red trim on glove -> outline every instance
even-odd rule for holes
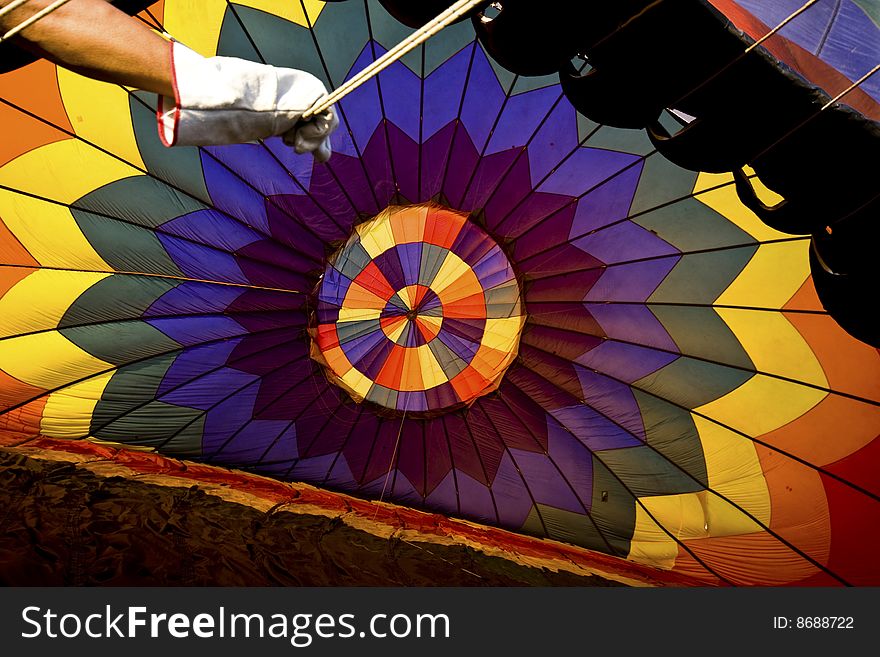
[[[157,111],[157,123],[160,139],[164,146],[171,147],[175,145],[178,137],[178,129],[180,114],[180,96],[178,88],[174,54],[174,41],[169,42],[171,50],[171,63],[172,85],[174,93],[174,102],[173,115],[171,119],[171,130],[172,136],[170,142],[166,137],[167,127],[166,113],[171,110],[166,110],[166,105],[169,98],[163,95],[159,96]]]

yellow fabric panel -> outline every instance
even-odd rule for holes
[[[109,275],[83,272],[62,272],[51,270],[37,270],[19,282],[0,299],[0,338],[31,332],[56,328],[61,318],[70,306],[83,292]],[[34,299],[39,299],[39,303],[34,303]]]
[[[447,299],[443,292],[444,290],[464,277],[467,277],[473,280],[471,285],[467,286],[468,290],[456,298],[462,298],[483,290],[478,280],[469,265],[462,260],[458,255],[452,252],[448,253],[430,286],[433,291],[440,296],[443,303],[450,303],[453,299]]]
[[[481,344],[488,348],[506,352],[514,351],[518,342],[520,335],[520,331],[524,321],[522,316],[514,317],[494,319],[487,319],[485,325],[483,338]]]
[[[723,305],[761,307],[775,310],[784,307],[796,293],[810,274],[808,254],[809,244],[806,240],[792,242],[768,244],[760,246],[742,272],[718,298],[715,303]]]
[[[708,535],[706,528],[707,519],[704,504],[705,493],[690,493],[684,494],[640,498],[641,504],[636,504],[636,519],[628,559],[666,569],[672,569],[678,554],[678,545],[672,536],[681,539],[701,538]],[[651,515],[658,521],[652,520]]]
[[[360,308],[340,307],[338,313],[338,322],[365,321],[379,319],[382,311],[377,309],[365,308]]]
[[[369,391],[373,383],[370,379],[363,375],[360,371],[352,366],[349,370],[340,376],[341,381],[352,390],[357,398],[363,399]]]
[[[92,416],[94,409],[113,373],[107,373],[67,387],[50,394],[43,412],[41,431],[44,435],[56,438],[73,439],[82,438],[89,435]]]
[[[362,224],[355,229],[360,236],[362,246],[372,258],[376,258],[384,252],[395,245],[395,240],[391,225],[389,212],[387,210],[379,214],[373,221]]]
[[[423,385],[422,389],[426,390],[437,386],[448,381],[447,377],[431,349],[427,344],[423,344],[416,349]]]
[[[48,203],[0,189],[0,216],[8,228],[35,260],[45,267],[51,267],[105,271],[112,268],[101,258],[82,234],[68,208]]]
[[[71,126],[77,134],[114,154],[139,167],[144,167],[132,125],[129,95],[125,89],[117,85],[97,81],[58,67],[58,83]],[[133,175],[135,171],[130,171],[125,175]]]
[[[37,194],[61,203],[72,203],[93,190],[120,179],[141,174],[138,170],[78,140],[72,138],[50,144],[24,154],[0,168],[0,183],[21,191]]]
[[[64,386],[70,383],[112,368],[110,364],[98,359],[82,350],[57,331],[52,331],[0,341],[0,368],[12,376],[28,384],[50,390]]]
[[[419,316],[419,320],[428,324],[432,326],[438,333],[441,328],[443,323],[443,317],[420,314]]]
[[[791,237],[790,235],[772,229],[761,220],[738,199],[733,181],[733,175],[729,173],[718,174],[700,173],[694,190],[695,198],[718,212],[759,241],[763,241]],[[755,177],[751,179],[753,187],[764,203],[772,206],[783,198],[770,190]],[[719,185],[725,185],[708,193],[702,191]],[[748,174],[752,172],[747,169]]]
[[[758,374],[730,393],[695,410],[707,416],[753,436],[758,436],[779,428],[809,411],[825,397],[826,393],[820,390]],[[820,363],[801,335],[782,314],[730,309],[715,309],[732,329],[758,370],[825,387],[828,385]]]
[[[221,25],[229,4],[226,0],[166,0],[164,7],[164,28],[175,38],[205,56],[211,56],[216,54]],[[303,5],[299,0],[236,0],[235,4],[246,6],[273,14],[302,26],[307,26]],[[317,0],[305,0],[304,4],[312,24],[316,21],[323,8],[325,3]]]
[[[778,375],[824,387],[829,385],[822,367],[813,351],[801,335],[783,314],[735,309],[716,308],[717,312],[737,337],[758,371]]]
[[[826,396],[824,392],[761,375],[757,375],[728,395],[694,410],[704,415],[752,436],[758,436],[781,427],[811,409]]]
[[[406,327],[408,323],[406,318],[401,318],[399,322],[396,322],[394,326],[390,330],[386,330],[386,334],[390,340],[396,342],[399,338]]]
[[[709,489],[727,498],[731,504],[711,493],[706,497],[709,532],[710,536],[722,536],[748,533],[761,529],[732,504],[739,506],[763,524],[769,527],[771,510],[770,495],[758,455],[753,442],[719,425],[698,416],[692,418],[699,433],[707,469]]]

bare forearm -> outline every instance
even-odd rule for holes
[[[73,0],[21,32],[16,38],[18,44],[35,52],[60,65],[94,78],[126,85],[170,96],[174,96],[172,80],[170,47],[165,40],[140,21],[133,19],[104,0]],[[52,0],[31,0],[0,18],[0,29],[5,32],[52,3]],[[8,5],[12,0],[0,0],[0,7]]]

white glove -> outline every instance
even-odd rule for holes
[[[321,80],[308,72],[260,64],[237,58],[215,56],[206,58],[177,42],[172,43],[172,52],[175,98],[160,96],[157,116],[160,137],[166,146],[183,145],[218,145],[248,142],[278,135],[299,153],[311,152],[316,160],[323,162],[331,157],[329,137],[339,124],[336,113],[332,108],[306,121],[301,119],[303,113],[328,92]]]

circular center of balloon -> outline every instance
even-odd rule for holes
[[[461,408],[497,388],[516,354],[525,319],[519,285],[508,258],[496,242],[464,213],[432,204],[391,207],[357,227],[343,247],[331,257],[320,282],[312,354],[324,366],[329,378],[359,402],[368,401],[390,410],[412,414],[429,414]]]

